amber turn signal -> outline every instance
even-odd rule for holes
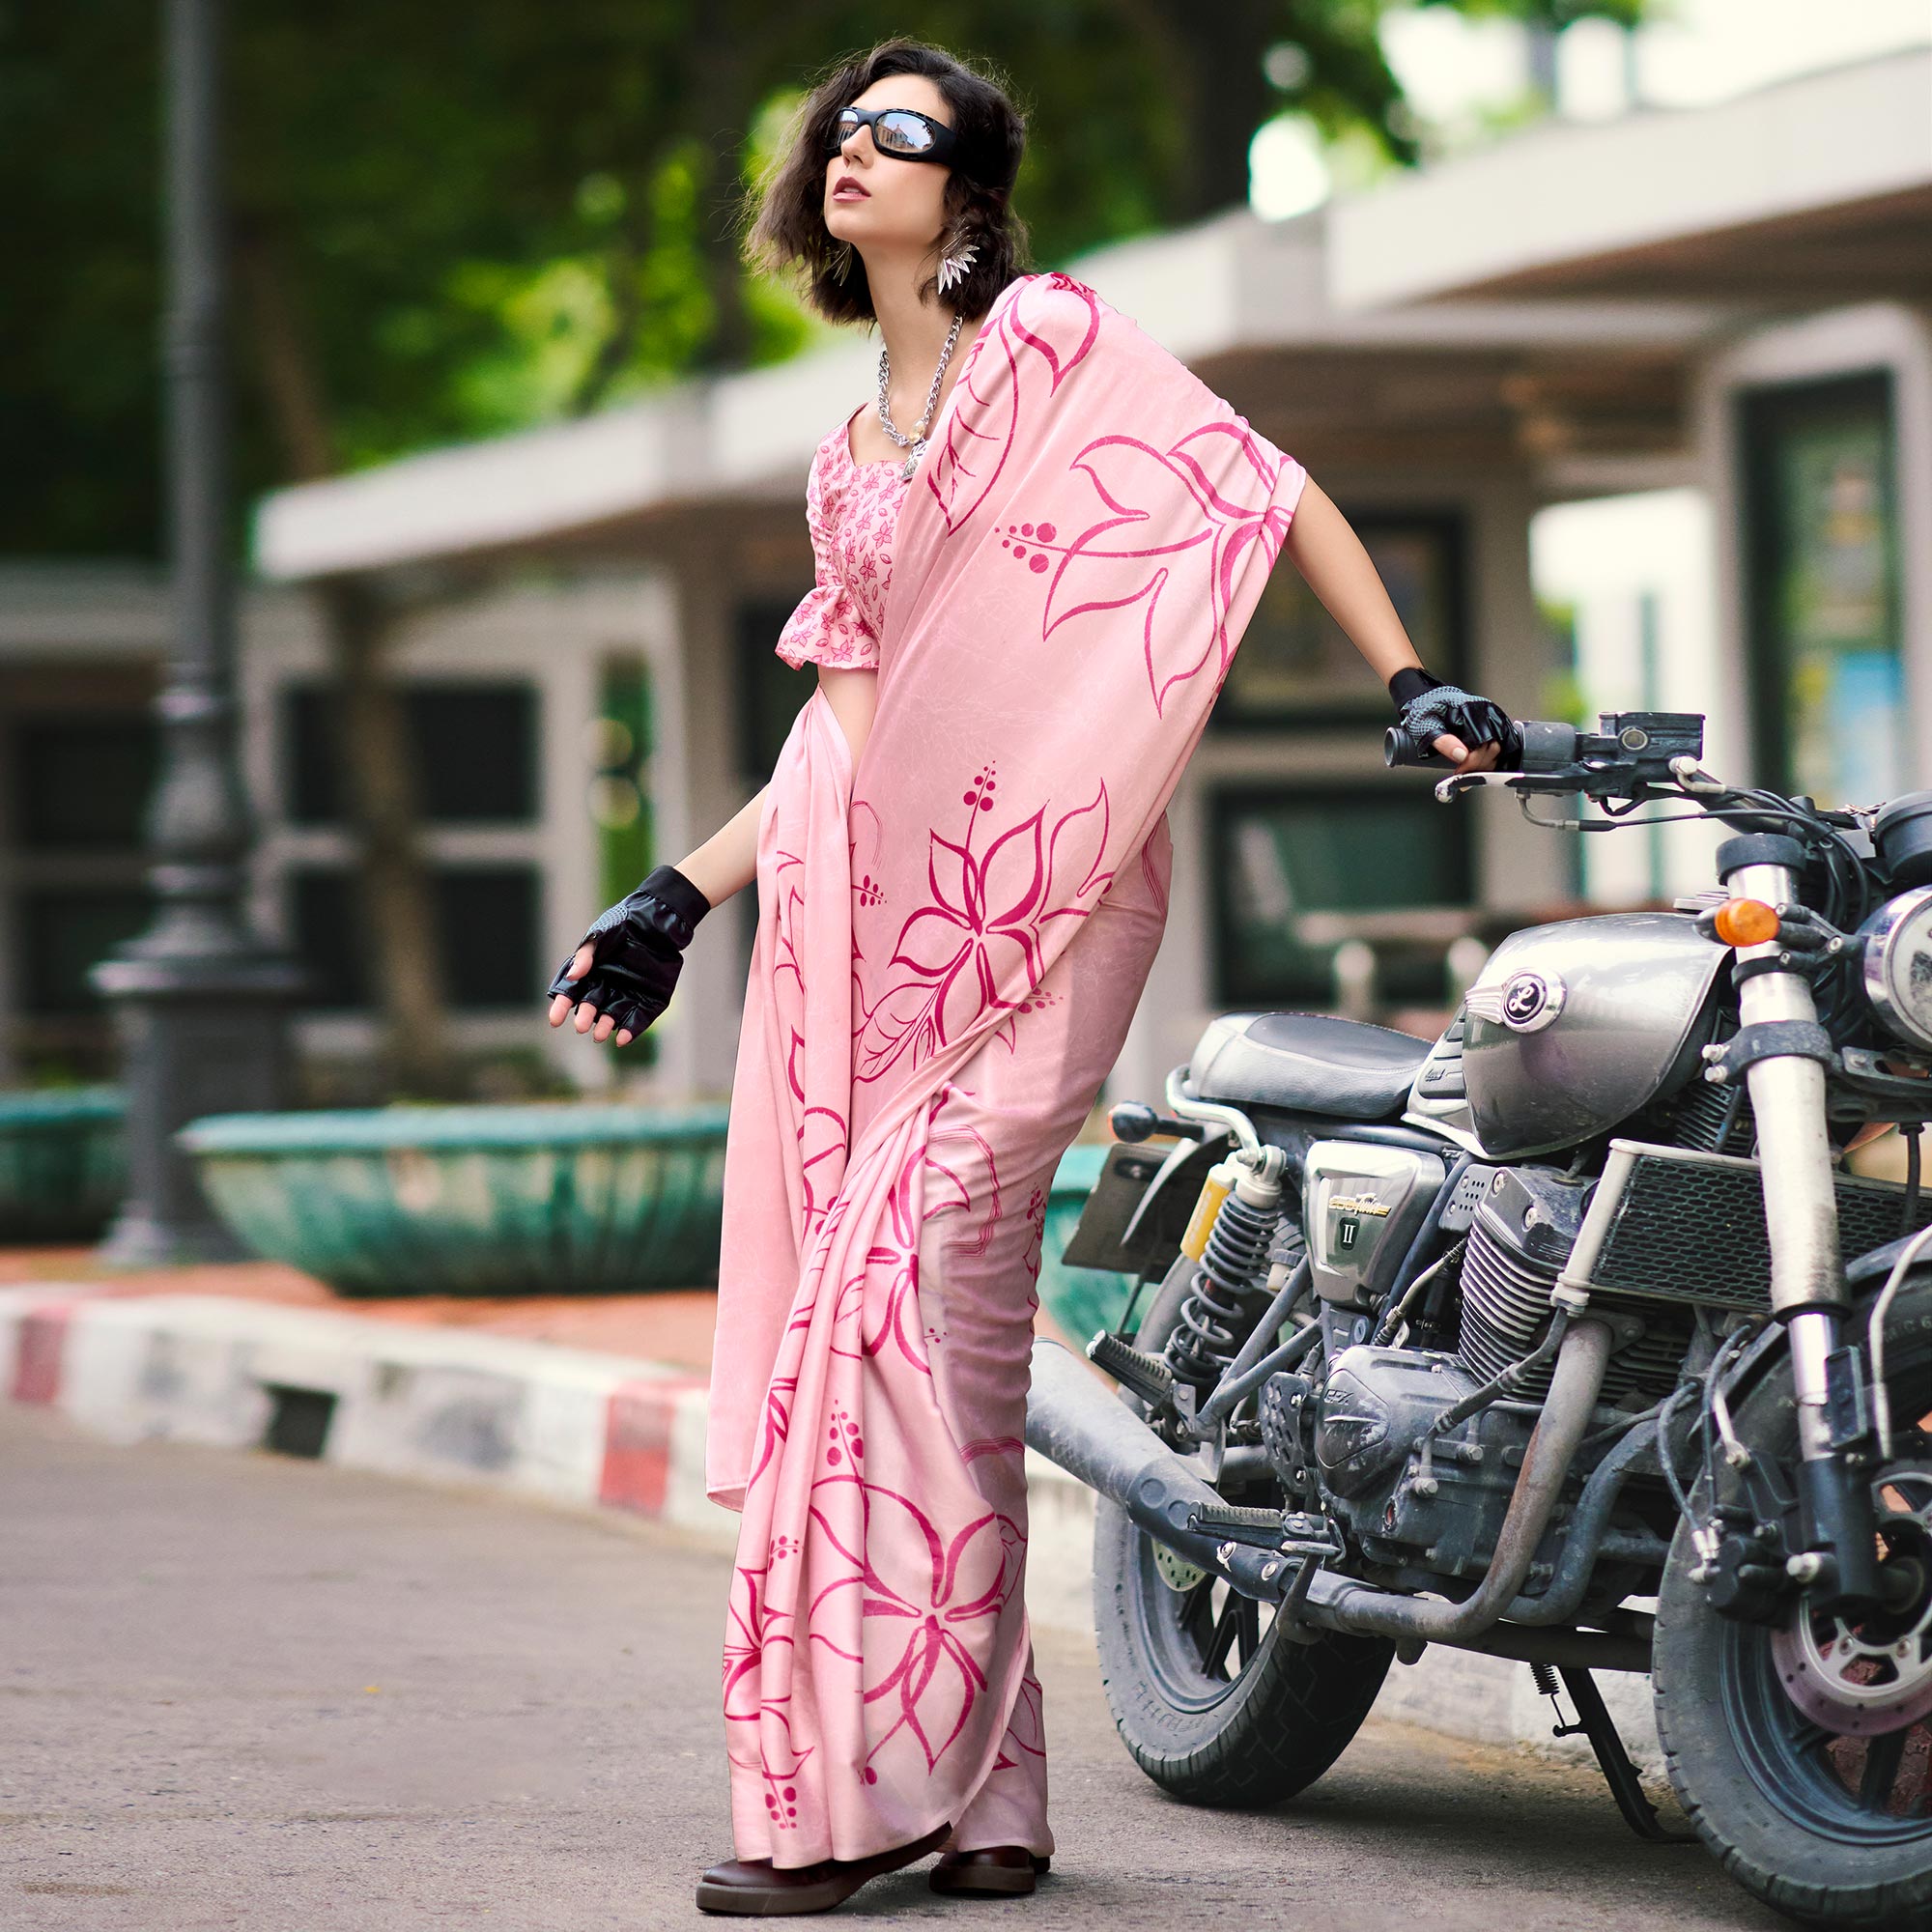
[[[1739,948],[1762,944],[1777,939],[1780,929],[1778,916],[1772,906],[1752,898],[1733,897],[1718,908],[1713,918],[1713,930],[1724,944]]]

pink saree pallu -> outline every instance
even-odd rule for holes
[[[786,1866],[867,1857],[952,1823],[959,1849],[1012,1842],[1048,1854],[1044,1733],[1023,1594],[1027,1527],[1022,1438],[1047,1188],[1121,1048],[1163,928],[1172,855],[1164,812],[1286,534],[1305,473],[1150,337],[1079,283],[1053,273],[1009,284],[980,327],[898,517],[884,615],[876,720],[857,765],[822,693],[805,704],[776,766],[758,836],[759,917],[732,1095],[707,1459],[707,1493],[742,1517],[726,1620],[723,1682],[736,1856]]]

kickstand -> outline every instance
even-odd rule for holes
[[[1577,1711],[1577,1723],[1563,1723],[1561,1708],[1557,1707],[1558,1723],[1552,1728],[1554,1737],[1582,1734],[1588,1741],[1622,1818],[1639,1837],[1655,1843],[1691,1842],[1694,1835],[1666,1830],[1642,1790],[1640,1779],[1587,1667],[1561,1667],[1559,1674]],[[1538,1671],[1539,1685],[1554,1700],[1554,1686],[1548,1683],[1547,1671]]]

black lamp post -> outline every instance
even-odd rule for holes
[[[219,0],[167,0],[165,12],[168,306],[162,334],[174,605],[171,647],[157,705],[161,772],[145,825],[156,916],[147,930],[91,971],[92,981],[113,1006],[123,1044],[128,1092],[129,1197],[100,1252],[124,1264],[221,1257],[237,1252],[171,1137],[188,1120],[214,1112],[273,1108],[288,1089],[287,1008],[301,982],[298,968],[253,933],[242,908],[250,825],[235,760],[234,602],[229,552],[224,337],[226,268],[220,173]]]

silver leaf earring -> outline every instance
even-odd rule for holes
[[[854,245],[848,242],[841,243],[835,256],[833,272],[836,281],[842,285],[847,279],[855,253]]]
[[[977,243],[969,242],[956,252],[942,259],[937,271],[937,284],[940,292],[945,293],[965,280],[973,266],[977,252]]]

